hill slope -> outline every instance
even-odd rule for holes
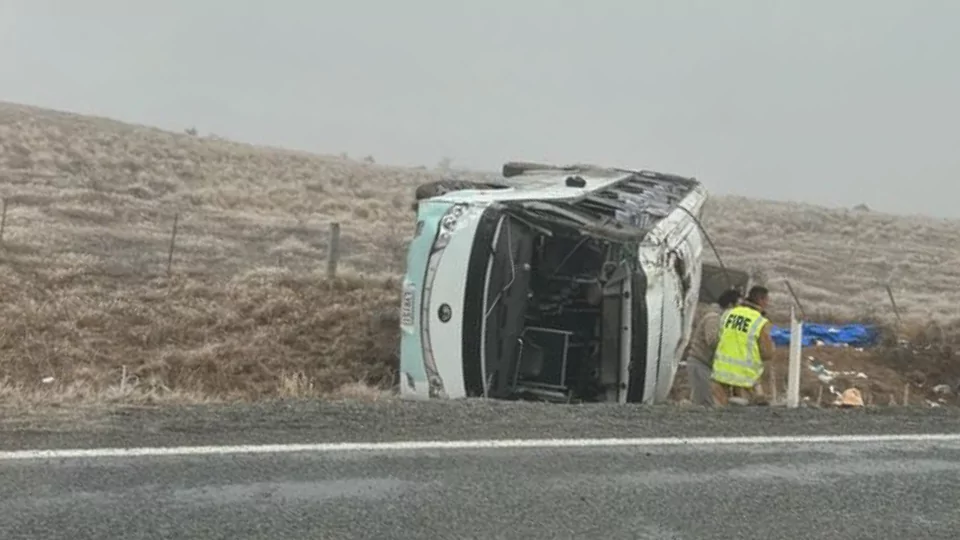
[[[252,397],[327,393],[359,380],[376,384],[390,380],[395,331],[387,314],[396,304],[396,276],[402,269],[405,242],[413,227],[410,205],[415,185],[441,177],[438,171],[379,166],[341,158],[259,147],[0,102],[0,193],[9,203],[0,255],[0,355],[7,381],[0,393],[6,399],[48,399],[51,394],[97,399],[133,392],[145,398]],[[959,253],[950,246],[960,231],[960,222],[818,208],[812,206],[719,197],[711,199],[705,224],[727,265],[759,269],[766,277],[781,307],[788,305],[781,278],[789,279],[809,311],[846,319],[870,312],[890,313],[883,283],[890,282],[904,315],[921,320],[955,318],[954,291],[960,289]],[[339,279],[329,284],[320,274],[327,248],[327,224],[342,222],[343,267]],[[178,221],[171,277],[165,273],[174,215]],[[118,389],[124,365],[130,378]]]

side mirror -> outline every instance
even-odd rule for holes
[[[727,267],[725,270],[718,265],[704,262],[702,265],[702,273],[699,294],[699,303],[713,304],[716,303],[723,292],[732,287],[740,290],[745,293],[749,282],[750,276],[747,271]]]

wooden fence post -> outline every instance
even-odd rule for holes
[[[898,331],[902,325],[902,322],[900,314],[899,309],[896,302],[891,288],[889,284],[885,284],[884,286],[892,305],[897,322],[898,327]]]
[[[340,224],[335,222],[330,224],[327,266],[327,278],[330,279],[336,277],[338,264],[340,255]]]
[[[785,279],[784,281],[788,289],[788,290],[800,312],[800,319],[806,319],[805,311],[803,307],[790,282]]]
[[[775,367],[771,365],[769,371],[769,378],[771,382],[771,404],[778,404],[778,380],[776,371]]]
[[[2,201],[2,216],[0,216],[0,243],[2,243],[5,230],[6,219],[7,215],[8,203],[8,199],[4,198]]]
[[[179,213],[175,214],[174,219],[171,236],[168,254],[167,269],[167,273],[168,277],[170,276],[172,267],[172,260],[175,247],[175,241],[178,227],[178,223]]]

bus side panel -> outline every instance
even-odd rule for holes
[[[685,323],[682,304],[682,285],[680,276],[673,269],[673,263],[677,255],[671,252],[668,256],[668,266],[663,275],[663,290],[661,312],[661,345],[659,351],[659,356],[655,402],[661,402],[667,399],[674,380],[682,352],[681,348],[685,343],[689,333],[685,331]]]
[[[699,290],[700,270],[701,237],[692,220],[687,222],[688,226],[682,228],[668,238],[666,261],[663,283],[662,310],[662,344],[660,352],[656,394],[656,401],[660,402],[668,399],[684,350],[690,338]]]
[[[401,341],[399,393],[402,398],[417,399],[429,399],[429,387],[424,363],[423,346],[421,339],[421,306],[425,274],[432,247],[437,234],[440,219],[451,205],[450,204],[420,204],[418,211],[416,232],[408,248],[405,274],[403,278],[400,321]]]
[[[660,245],[641,245],[639,249],[639,262],[646,279],[645,297],[646,313],[646,354],[644,369],[645,373],[642,396],[638,401],[644,404],[652,404],[658,384],[659,365],[662,336],[663,304],[665,271],[664,266],[664,256]]]
[[[421,318],[421,323],[433,357],[446,397],[453,399],[466,397],[464,376],[463,347],[465,308],[465,295],[470,259],[479,217],[477,209],[468,209],[461,218],[461,223],[441,255],[435,271],[425,284]],[[446,321],[440,318],[441,306],[450,311],[450,319]],[[467,332],[479,332],[478,328],[469,328]]]
[[[640,248],[640,263],[647,279],[647,374],[643,399],[644,404],[658,403],[668,399],[682,355],[691,334],[701,275],[702,239],[694,219],[679,208],[659,222],[651,237],[652,242],[642,244]],[[702,193],[694,192],[681,203],[699,218],[704,200]]]

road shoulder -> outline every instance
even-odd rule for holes
[[[215,405],[172,407],[119,407],[63,411],[58,414],[4,414],[0,424],[0,450],[260,444],[277,444],[432,440],[564,438],[744,436],[952,433],[960,431],[960,410],[899,408],[851,410],[783,409],[755,408],[716,410],[672,406],[564,405],[475,400],[455,402],[409,402],[393,400],[371,403],[304,401],[281,401],[249,405]]]

